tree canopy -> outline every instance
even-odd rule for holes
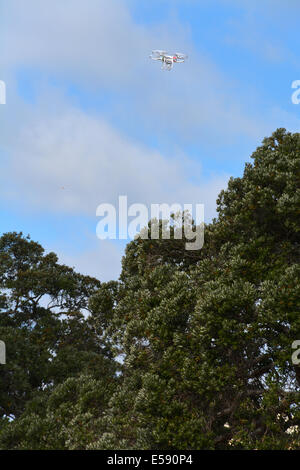
[[[300,367],[292,362],[292,343],[300,337],[300,136],[279,128],[271,137],[265,139],[252,155],[252,163],[246,163],[243,177],[230,179],[226,190],[221,192],[217,201],[218,217],[205,226],[205,243],[200,251],[185,251],[185,240],[176,240],[171,229],[171,240],[136,239],[128,244],[123,259],[120,280],[106,283],[75,273],[73,269],[59,264],[55,253],[45,254],[41,246],[20,234],[4,234],[0,240],[0,337],[7,345],[7,364],[0,367],[0,449],[155,449],[172,450],[223,449],[300,449]],[[122,356],[122,364],[115,360]]]

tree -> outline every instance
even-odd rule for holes
[[[219,217],[206,227],[204,249],[191,260],[177,240],[136,240],[127,246],[119,288],[111,293],[110,310],[112,318],[110,332],[124,357],[123,381],[110,403],[107,413],[107,431],[92,447],[103,449],[202,449],[247,448],[276,449],[299,448],[300,413],[299,408],[299,370],[291,361],[291,344],[300,335],[300,264],[299,238],[300,226],[300,134],[289,134],[280,128],[252,154],[254,162],[246,165],[243,177],[230,180],[226,191],[222,191],[217,202]],[[98,316],[97,301],[102,295],[103,285],[90,303],[94,318]]]
[[[1,333],[6,334],[7,343],[15,331],[18,344],[11,349],[15,354],[9,374],[5,379],[9,387],[1,389],[1,404],[9,395],[13,404],[13,422],[4,424],[0,436],[0,448],[162,449],[167,450],[217,449],[300,449],[300,367],[292,363],[292,343],[300,338],[300,136],[279,129],[252,154],[253,163],[247,163],[242,178],[230,178],[227,190],[222,191],[217,201],[218,218],[205,227],[205,243],[203,249],[193,252],[185,250],[185,240],[176,239],[172,228],[170,240],[146,240],[140,237],[127,245],[119,281],[104,283],[78,275],[69,268],[58,265],[54,254],[44,256],[41,247],[15,234],[7,234],[2,240],[1,287]],[[51,304],[46,308],[41,305],[41,294],[50,296]],[[124,359],[118,375],[112,357]],[[83,308],[92,313],[87,319],[82,315]],[[5,403],[3,415],[7,419],[9,407]],[[166,221],[160,221],[160,230]]]
[[[8,423],[2,430],[0,434],[0,448],[24,450],[28,449],[35,450],[72,450],[85,449],[91,441],[95,441],[102,431],[102,414],[107,407],[108,401],[114,389],[114,382],[112,377],[105,376],[105,380],[96,379],[90,375],[83,374],[77,377],[70,377],[53,389],[36,394],[34,398],[27,403],[25,412],[12,423]]]
[[[114,376],[115,366],[111,358],[112,354],[108,346],[83,316],[88,310],[88,299],[100,286],[100,282],[90,277],[78,274],[71,268],[58,264],[55,253],[44,254],[44,249],[38,244],[20,234],[8,233],[0,237],[0,339],[6,343],[7,355],[7,365],[0,367],[0,417],[15,419],[22,415],[28,402],[39,392],[55,386],[70,377],[79,375],[84,371],[98,378],[104,375]]]

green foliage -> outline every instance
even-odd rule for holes
[[[251,155],[255,163],[246,165],[243,178],[230,179],[227,191],[222,191],[218,200],[219,218],[206,227],[204,248],[191,257],[181,240],[135,240],[127,246],[118,293],[112,297],[114,308],[109,331],[125,358],[123,382],[111,401],[106,417],[107,431],[93,446],[100,449],[164,449],[299,448],[299,368],[291,363],[291,343],[300,336],[299,250],[300,174],[300,136],[287,133],[280,129]],[[97,308],[92,314],[97,317]]]
[[[97,438],[102,429],[101,418],[114,387],[112,378],[106,377],[106,380],[97,380],[90,376],[84,375],[70,378],[53,389],[51,393],[45,392],[39,394],[27,405],[25,413],[13,423],[5,426],[1,434],[2,445],[6,448],[22,450],[27,449],[36,449],[48,450],[55,449],[62,450],[85,449],[89,443]]]
[[[300,368],[292,363],[292,343],[300,337],[300,136],[279,129],[252,154],[253,163],[246,163],[243,178],[230,179],[227,189],[221,192],[217,202],[218,218],[205,227],[205,244],[200,251],[185,251],[185,240],[176,239],[172,228],[170,240],[136,239],[127,245],[120,280],[104,283],[76,274],[72,269],[59,265],[54,254],[45,255],[41,246],[16,234],[6,234],[0,240],[0,338],[7,342],[9,363],[1,368],[0,401],[2,417],[1,448],[68,449],[151,449],[179,450],[202,449],[300,449]],[[112,357],[123,356],[123,364],[118,368]],[[40,301],[46,294],[51,301],[47,307]],[[82,316],[85,309],[92,315]]]
[[[47,394],[59,384],[72,377],[76,377],[84,372],[98,379],[105,376],[109,381],[114,377],[116,368],[109,346],[84,317],[84,313],[88,311],[88,298],[100,288],[100,282],[95,279],[75,273],[73,269],[58,264],[56,255],[52,253],[45,255],[42,246],[19,234],[11,233],[3,235],[0,240],[0,339],[6,343],[7,364],[0,367],[0,417],[6,427],[8,418],[14,422],[9,427],[14,426],[23,415],[28,404],[42,393]]]

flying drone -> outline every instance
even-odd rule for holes
[[[162,62],[162,66],[161,68],[165,70],[171,70],[173,67],[174,63],[183,63],[188,57],[187,55],[179,53],[176,53],[172,55],[169,54],[165,51],[158,50],[154,50],[150,56],[149,57],[153,60]]]

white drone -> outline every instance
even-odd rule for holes
[[[187,55],[179,53],[176,53],[172,55],[169,54],[165,51],[158,50],[154,50],[150,56],[149,56],[152,60],[161,61],[162,63],[162,69],[167,70],[171,70],[173,67],[174,63],[183,63],[188,57]]]

